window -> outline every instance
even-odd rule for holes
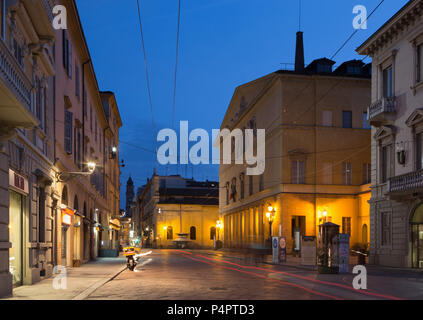
[[[230,185],[228,181],[226,184],[226,204],[229,205],[229,199]]]
[[[80,95],[80,85],[79,80],[80,82],[79,77],[79,69],[77,65],[75,65],[75,94],[79,99]],[[84,116],[85,114],[85,109],[84,111]]]
[[[351,218],[349,217],[343,217],[342,220],[342,232],[343,234],[347,234],[351,235]]]
[[[347,68],[347,73],[350,74],[355,75],[359,75],[361,74],[361,70],[362,70],[360,66],[348,65]]]
[[[291,176],[291,180],[292,184],[304,184],[305,182],[305,161],[295,160],[291,162],[291,167],[292,171]]]
[[[392,98],[393,96],[393,74],[392,65],[383,70],[383,96],[386,98]]]
[[[263,191],[264,189],[264,175],[262,175],[264,174],[260,175],[259,186],[259,191]]]
[[[331,73],[332,71],[331,65],[327,64],[324,64],[320,63],[318,64],[317,65],[317,72],[320,73]]]
[[[190,240],[196,240],[196,227],[192,226],[190,228]]]
[[[392,147],[391,145],[387,145],[382,147],[381,156],[381,182],[384,183],[391,177],[391,157]]]
[[[4,0],[0,0],[0,37],[4,39],[5,37],[4,31],[5,29],[5,2]]]
[[[93,112],[92,105],[90,105],[90,130],[92,133],[93,129]]]
[[[343,128],[352,128],[352,111],[343,111]]]
[[[420,44],[417,48],[417,82],[422,82],[423,80],[423,44]]]
[[[24,63],[23,57],[24,57],[23,53],[23,49],[22,48],[19,44],[14,38],[13,40],[13,44],[14,56],[20,65],[22,66],[24,65],[23,61]]]
[[[368,121],[367,116],[367,112],[363,112],[363,129],[371,129],[371,126]]]
[[[352,183],[352,164],[348,162],[344,163],[343,164],[343,184],[346,185],[351,185]]]
[[[72,45],[68,37],[67,30],[63,30],[63,65],[68,75],[71,79],[72,75]]]
[[[251,196],[253,193],[253,177],[251,174],[249,177],[249,195]]]
[[[68,154],[72,154],[72,125],[73,117],[72,112],[66,110],[65,113],[65,125],[64,140],[64,144],[65,150]]]
[[[240,187],[241,191],[240,198],[243,199],[244,199],[245,184],[244,177],[245,179],[245,174],[243,173],[241,173],[240,178]]]
[[[167,229],[167,240],[172,240],[173,238],[173,230],[172,226],[168,226]]]
[[[385,212],[381,214],[381,241],[382,245],[390,245],[391,241],[391,223],[390,214],[389,212]]]
[[[36,97],[35,98],[35,111],[37,119],[40,121],[40,127],[44,129],[44,122],[45,102],[45,98],[44,93],[45,95],[45,90],[42,85],[42,81],[38,78],[36,76],[35,81],[35,89],[36,87],[35,93]]]
[[[323,178],[322,180],[324,185],[329,185],[333,184],[333,178],[332,163],[328,162],[327,163],[323,163],[323,168],[322,172]]]
[[[423,169],[423,133],[420,133],[416,135],[416,169],[419,170]]]
[[[214,240],[216,236],[216,229],[214,226],[210,228],[210,240]]]
[[[331,127],[332,125],[332,111],[323,111],[322,116],[323,117],[322,122],[323,126]]]
[[[95,140],[97,143],[97,136],[98,132],[96,131],[98,131],[97,118],[95,121]]]
[[[44,243],[45,241],[45,202],[46,198],[45,193],[45,189],[43,188],[39,188],[38,202],[39,218],[39,230],[38,228],[39,236],[39,242]]]
[[[367,184],[371,182],[371,164],[369,163],[364,163],[363,166],[363,184]]]

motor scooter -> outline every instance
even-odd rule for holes
[[[137,259],[136,254],[137,249],[134,247],[126,247],[123,249],[127,262],[127,267],[130,271],[134,271],[138,261],[138,257]]]

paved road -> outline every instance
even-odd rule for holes
[[[268,299],[272,300],[289,299],[395,299],[399,298],[414,299],[423,299],[423,283],[422,278],[402,274],[390,273],[379,273],[373,270],[368,277],[368,290],[362,290],[358,292],[352,288],[353,275],[320,275],[313,271],[290,267],[275,266],[264,264],[249,263],[231,258],[221,254],[199,251],[153,250],[151,254],[145,256],[141,259],[134,272],[126,270],[111,281],[94,291],[87,299],[139,299],[143,300],[160,299],[204,300],[208,299],[227,300]]]

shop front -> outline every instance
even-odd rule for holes
[[[417,207],[413,214],[410,222],[411,232],[411,257],[412,267],[415,268],[423,269],[423,203]]]
[[[72,266],[71,259],[71,231],[70,231],[73,221],[74,214],[74,210],[69,208],[62,204],[61,209],[61,223],[62,221],[61,230],[61,255],[62,265],[67,266]]]
[[[9,270],[12,276],[13,287],[19,286],[23,284],[24,270],[24,249],[25,245],[24,236],[24,223],[27,209],[28,181],[27,179],[10,169],[9,170],[10,202],[9,207],[9,236],[11,247],[9,250]]]

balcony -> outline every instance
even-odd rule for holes
[[[388,182],[388,194],[405,194],[419,192],[423,191],[423,170],[419,170],[402,175],[390,178]]]
[[[371,104],[368,108],[367,115],[368,113],[368,120],[371,125],[376,126],[380,126],[387,123],[386,122],[394,120],[394,117],[396,112],[396,108],[395,97],[389,98],[385,97]]]
[[[11,53],[2,39],[0,39],[0,121],[4,127],[14,128],[15,127],[30,127],[37,126],[38,122],[31,112],[31,92],[32,84],[22,68]]]

